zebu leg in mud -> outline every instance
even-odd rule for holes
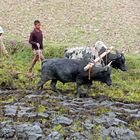
[[[80,95],[81,98],[85,98],[86,96],[86,98],[90,96],[89,95],[91,84],[85,84],[87,85],[82,85],[82,90],[83,90]]]
[[[91,84],[87,84],[86,87],[86,92],[85,96],[88,97],[90,95],[88,95],[90,91]]]
[[[50,84],[50,86],[54,92],[58,92],[56,93],[61,94],[60,92],[56,87],[57,80],[55,80],[53,79]]]
[[[81,90],[81,84],[77,83],[77,98],[80,98]]]
[[[42,92],[43,86],[46,82],[50,80],[47,76],[41,76],[41,80],[38,82],[37,87],[37,92],[38,94]]]

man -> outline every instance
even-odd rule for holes
[[[43,51],[43,35],[41,29],[41,24],[39,20],[35,20],[34,23],[35,28],[34,29],[31,33],[30,35],[29,42],[32,46],[33,51],[34,53],[34,57],[32,61],[32,63],[30,67],[29,72],[32,73],[32,70],[37,61],[40,60],[42,61],[44,58],[42,51]]]
[[[3,54],[7,57],[9,57],[8,53],[3,42],[3,36],[2,35],[4,32],[3,28],[0,26],[0,55]]]

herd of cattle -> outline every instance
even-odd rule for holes
[[[117,51],[115,53],[111,52],[109,53],[104,57],[96,64],[91,68],[90,75],[90,80],[89,77],[89,73],[88,71],[84,71],[84,67],[90,62],[92,62],[103,53],[105,52],[107,48],[103,42],[101,41],[97,41],[94,47],[75,47],[66,49],[64,54],[65,58],[61,58],[47,59],[42,62],[41,77],[41,79],[38,84],[38,89],[42,89],[44,84],[48,81],[51,80],[51,84],[50,85],[53,91],[59,92],[56,87],[57,80],[63,83],[64,84],[68,82],[76,82],[77,88],[77,95],[79,98],[81,91],[81,85],[86,85],[87,87],[87,92],[92,83],[92,81],[99,81],[103,83],[106,83],[109,87],[110,85],[111,87],[112,83],[110,76],[111,72],[110,71],[110,63],[113,68],[123,70],[121,71],[126,71],[125,58],[123,54]]]

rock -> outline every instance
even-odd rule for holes
[[[137,108],[138,108],[139,110],[140,106],[139,104],[124,104],[124,108],[128,108],[134,110]]]
[[[78,132],[76,133],[74,133],[71,137],[70,135],[70,140],[72,139],[73,140],[73,139],[76,140],[89,140],[85,135],[81,134]]]
[[[11,120],[10,120],[8,121],[0,122],[0,124],[3,128],[4,127],[8,125],[8,126],[11,125],[9,126],[14,125],[14,122]]]
[[[16,106],[25,106],[27,104],[23,102],[17,102],[13,104]]]
[[[109,107],[113,105],[113,102],[105,100],[106,101],[103,101],[99,104],[103,106]]]
[[[0,123],[0,138],[13,138],[15,134],[15,130],[13,126],[8,124],[10,122],[6,122],[4,123]]]
[[[137,138],[135,136],[134,132],[129,129],[121,127],[120,128],[116,127],[111,127],[107,129],[103,127],[102,127],[100,131],[100,133],[103,139],[107,139],[109,136],[111,140],[137,140]]]
[[[54,123],[52,124],[61,124],[70,125],[73,121],[73,120],[63,116],[59,116],[59,117],[54,118],[52,122]]]
[[[38,140],[42,138],[42,134],[38,134],[30,133],[30,135],[28,137],[29,140]]]
[[[87,103],[82,106],[87,109],[90,108],[95,108],[100,105],[94,102],[89,102],[91,103]]]
[[[29,118],[35,118],[37,115],[37,113],[31,112],[28,113],[27,111],[27,113],[23,111],[24,112],[21,111],[19,112],[18,113],[18,117]]]
[[[138,111],[138,109],[124,109],[124,111],[130,114],[131,113],[137,113]]]
[[[18,106],[12,105],[6,105],[4,111],[5,116],[15,116],[17,111]]]
[[[111,112],[108,113],[104,115],[102,115],[98,118],[94,118],[93,121],[94,124],[102,124],[106,127],[114,126],[123,125],[127,125],[127,122],[121,120],[117,118],[116,117],[115,113]]]
[[[43,97],[40,95],[36,95],[33,94],[25,96],[25,98],[30,99],[38,97]]]
[[[20,106],[19,109],[18,113],[18,117],[22,117],[33,118],[37,116],[37,113],[32,112],[30,111],[34,110],[34,107],[24,107]]]
[[[26,124],[19,124],[21,125],[17,125],[16,130],[17,128],[17,132],[26,132],[24,131],[30,132],[28,131],[32,132],[37,133],[42,133],[42,130],[39,125],[35,124],[36,125]]]
[[[91,120],[87,120],[83,123],[84,127],[88,130],[91,130],[94,126],[94,124],[92,124]]]
[[[53,132],[51,132],[47,137],[45,140],[61,140],[62,138],[61,134],[59,132],[55,131]]]
[[[51,110],[53,111],[46,111],[46,113],[50,116],[55,117],[56,111]]]
[[[123,108],[132,109],[132,110],[140,107],[139,105],[135,104],[127,104],[120,102],[116,102],[112,105],[114,106]]]
[[[19,106],[19,107],[15,105],[6,105],[4,111],[5,116],[15,116],[17,112],[17,116],[20,117],[25,117],[32,118],[37,116],[37,113],[30,112],[35,109],[33,108],[35,107],[27,107]]]
[[[15,134],[15,132],[14,128],[10,127],[6,127],[2,129],[0,129],[0,138],[13,138]]]
[[[112,107],[111,106],[112,110],[120,112],[125,112],[129,114],[137,113],[138,111],[138,109],[128,109],[122,108]]]
[[[130,117],[128,118],[135,119],[140,119],[140,114],[130,114]]]
[[[109,113],[105,113],[110,117],[115,118],[116,116],[117,115],[113,112],[107,112]]]
[[[16,128],[17,137],[21,139],[23,139],[27,138],[31,140],[36,140],[40,138],[43,138],[44,136],[43,132],[39,125],[37,124],[19,124],[21,125],[17,125]]]
[[[46,113],[38,113],[38,117],[47,118],[50,116]]]

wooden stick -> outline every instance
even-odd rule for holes
[[[108,49],[98,57],[94,60],[94,63],[90,63],[84,67],[85,72],[86,71],[90,68],[94,66],[94,64],[95,64],[101,59],[109,53],[113,48],[114,47],[112,47]]]

